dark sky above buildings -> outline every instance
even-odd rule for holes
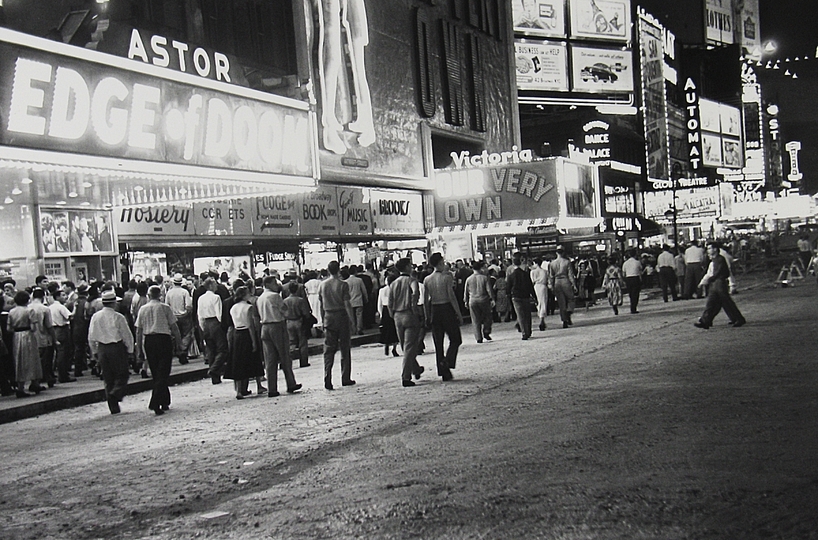
[[[787,57],[793,58],[797,56],[802,57],[806,55],[815,58],[818,45],[818,0],[759,0],[761,37],[763,41],[771,40],[776,42],[778,49],[774,56],[783,59]]]

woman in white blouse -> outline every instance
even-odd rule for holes
[[[247,389],[250,379],[263,376],[264,368],[260,353],[260,330],[257,323],[258,317],[252,315],[255,308],[250,302],[250,293],[248,287],[242,286],[237,288],[234,294],[235,301],[230,310],[230,315],[233,321],[234,329],[231,344],[231,353],[226,364],[224,378],[233,379],[236,393],[236,399],[243,399],[249,393]]]

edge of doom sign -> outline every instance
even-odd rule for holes
[[[435,191],[434,202],[436,227],[501,222],[513,220],[558,217],[560,212],[556,159],[529,163],[508,164],[504,166],[439,170],[435,172]]]

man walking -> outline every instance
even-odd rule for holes
[[[172,308],[168,305],[160,301],[161,295],[161,287],[153,285],[148,289],[149,302],[140,308],[135,324],[136,330],[136,349],[139,355],[146,357],[154,384],[148,408],[154,411],[156,415],[161,415],[168,410],[171,400],[168,384],[174,347],[174,343],[178,348],[182,340],[177,323],[177,318]],[[172,289],[165,298],[169,298]]]
[[[418,380],[424,370],[417,362],[416,358],[420,347],[421,321],[417,311],[420,292],[417,280],[411,277],[411,260],[407,258],[402,258],[394,265],[401,275],[390,285],[389,297],[387,306],[390,314],[394,320],[399,340],[403,349],[402,386],[407,387],[412,387],[416,384],[411,380],[413,373]]]
[[[723,308],[733,327],[740,327],[747,323],[730,295],[728,281],[730,274],[728,263],[720,253],[720,246],[714,242],[708,246],[708,254],[711,260],[709,269],[699,284],[700,287],[707,286],[708,290],[707,302],[702,317],[693,325],[699,328],[707,329],[711,327],[714,318]]]
[[[279,365],[284,374],[288,393],[294,393],[301,389],[303,385],[296,383],[292,367],[292,362],[289,352],[289,337],[287,325],[287,309],[281,296],[281,286],[274,276],[266,276],[263,281],[264,291],[256,302],[261,324],[261,340],[268,382],[268,397],[276,397],[281,394],[277,391]]]
[[[657,257],[657,265],[659,273],[659,280],[664,302],[668,303],[668,289],[670,290],[673,301],[678,300],[676,275],[674,257],[669,246],[666,244],[662,246],[663,252]]]
[[[703,267],[705,255],[704,251],[699,245],[698,241],[694,240],[684,253],[685,269],[685,274],[684,289],[682,299],[691,299],[695,289],[696,298],[702,298],[702,288],[697,288],[704,274],[704,267]]]
[[[437,252],[430,255],[429,264],[435,271],[424,280],[425,297],[424,304],[427,320],[431,324],[436,354],[437,374],[442,377],[443,382],[454,379],[450,369],[455,369],[458,350],[462,342],[460,327],[463,323],[463,319],[454,290],[454,279],[451,273],[446,270],[446,266],[442,255]],[[444,336],[449,338],[449,347],[444,351]]]
[[[123,399],[129,376],[129,366],[128,357],[134,353],[134,339],[125,317],[115,310],[118,298],[113,290],[106,290],[101,296],[103,308],[92,316],[89,324],[88,341],[92,353],[101,369],[104,383],[107,402],[111,414],[116,414],[120,412],[119,402]]]
[[[351,334],[354,323],[354,314],[350,301],[350,295],[349,284],[339,278],[340,266],[337,261],[331,261],[328,265],[328,270],[330,277],[322,282],[318,291],[321,316],[324,327],[324,385],[327,390],[333,390],[332,375],[335,354],[340,348],[341,356],[342,386],[348,386],[353,385],[357,382],[351,379]]]
[[[493,292],[489,278],[485,273],[485,261],[474,261],[472,265],[475,273],[466,278],[464,292],[464,303],[468,306],[474,330],[474,335],[477,343],[481,343],[485,340],[491,341],[492,319],[492,308],[494,304]]]
[[[206,358],[209,366],[208,374],[213,384],[220,384],[228,353],[228,346],[225,332],[221,324],[223,309],[221,297],[216,294],[217,284],[214,279],[208,278],[205,282],[206,292],[199,298],[197,316],[205,343]]]
[[[531,299],[534,294],[534,289],[528,272],[526,267],[527,263],[520,252],[513,253],[513,265],[508,274],[506,287],[508,296],[512,299],[512,303],[517,316],[518,323],[522,334],[522,340],[528,340],[532,334],[531,319]]]
[[[643,269],[641,263],[637,258],[635,249],[632,249],[627,252],[628,258],[623,265],[623,272],[630,300],[630,312],[633,314],[639,313],[638,308],[639,297],[642,286],[642,275]]]
[[[563,323],[563,328],[567,328],[573,324],[571,316],[575,307],[575,301],[574,292],[577,288],[577,284],[573,267],[570,260],[564,255],[564,249],[562,245],[558,245],[556,249],[557,258],[549,263],[548,272],[548,288],[552,290],[556,297],[560,313],[560,317]]]
[[[176,342],[179,349],[179,363],[183,365],[188,363],[187,355],[193,336],[193,308],[192,297],[188,290],[183,287],[183,275],[176,273],[173,278],[173,287],[166,294],[165,300],[166,304],[170,306],[175,317],[179,332],[181,336],[181,342]]]

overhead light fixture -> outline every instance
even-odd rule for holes
[[[88,201],[82,201],[84,202],[80,203],[80,206],[89,206],[92,204]]]
[[[78,197],[78,193],[74,191],[72,191],[68,193],[68,197],[73,198],[74,198]]]
[[[64,200],[60,200],[55,203],[58,205],[66,205],[67,203],[68,202]]]
[[[6,197],[4,200],[4,204],[12,204],[14,202],[12,198],[11,200],[11,197]]]
[[[21,180],[21,182],[22,184],[27,185],[32,183],[33,181],[33,180],[27,177],[26,177]]]
[[[23,193],[21,189],[16,187],[10,192],[14,195],[19,195]]]
[[[89,188],[93,187],[92,183],[86,181],[82,183],[82,187],[85,188]]]

